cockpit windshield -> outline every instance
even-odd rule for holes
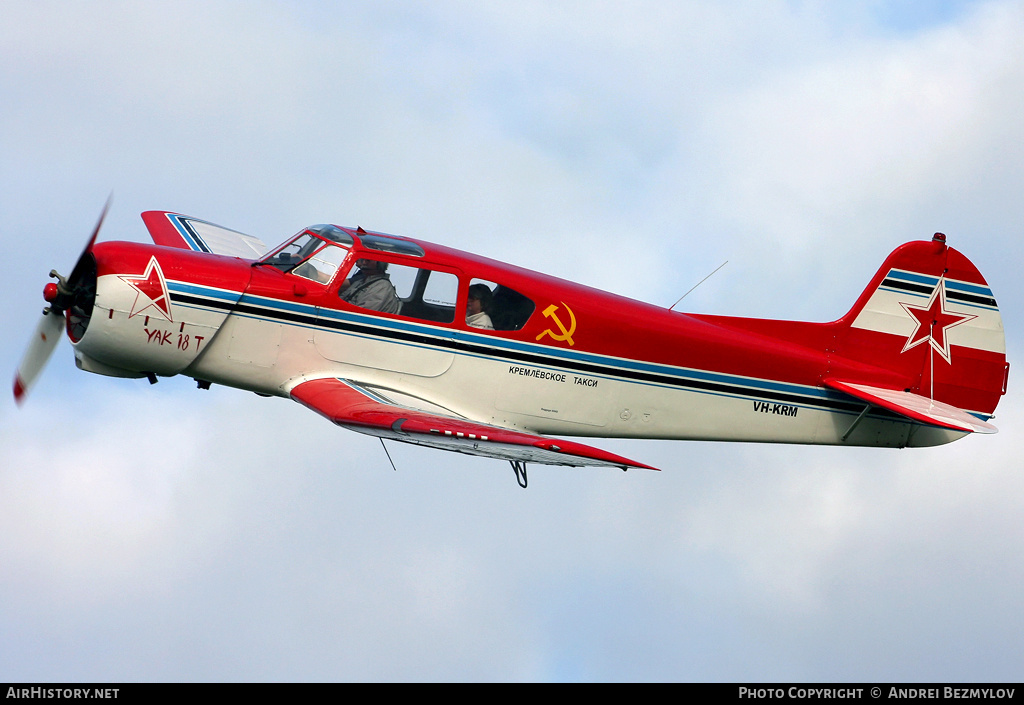
[[[350,247],[354,244],[353,238],[347,233],[334,225],[318,224],[306,228],[290,240],[267,256],[260,262],[301,277],[324,284],[329,282],[347,255]]]

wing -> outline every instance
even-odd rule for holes
[[[160,211],[147,211],[141,215],[155,243],[159,245],[250,259],[258,258],[267,252],[269,248],[257,238],[204,221],[179,214]]]
[[[587,445],[475,422],[444,413],[407,407],[386,396],[387,392],[366,387],[351,381],[334,378],[327,378],[302,382],[289,392],[292,398],[340,426],[367,434],[440,449],[512,461],[569,466],[606,466],[628,468],[657,469]]]
[[[962,432],[997,433],[996,427],[983,421],[971,413],[948,404],[938,402],[910,392],[880,388],[832,379],[825,379],[825,386],[842,391],[860,400],[889,410],[916,421]]]

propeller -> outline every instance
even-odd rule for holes
[[[20,404],[43,370],[61,337],[61,331],[67,328],[69,335],[75,336],[75,327],[81,327],[82,333],[91,313],[92,301],[95,294],[95,264],[91,256],[92,249],[111,203],[112,194],[105,205],[89,240],[77,261],[69,278],[65,278],[52,269],[50,275],[57,283],[49,282],[44,289],[44,299],[50,304],[45,308],[26,351],[16,371],[13,388],[15,400]]]

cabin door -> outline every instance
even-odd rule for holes
[[[436,377],[445,373],[454,361],[453,342],[454,332],[450,325],[454,320],[458,283],[457,274],[424,267],[414,267],[390,263],[385,270],[397,301],[388,306],[390,315],[344,302],[336,292],[328,295],[327,300],[318,310],[318,323],[314,335],[315,346],[322,356],[333,361],[365,367],[426,377]],[[372,299],[376,306],[387,297],[376,296]]]

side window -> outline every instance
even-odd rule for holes
[[[433,271],[428,278],[423,295],[423,303],[449,308],[454,312],[458,290],[458,278],[454,275],[448,273]],[[450,320],[454,320],[453,314]]]
[[[458,289],[458,279],[454,274],[423,268],[410,267],[402,265],[391,265],[392,276],[398,295],[402,302],[401,314],[405,316],[444,323],[454,322],[456,300]]]
[[[432,321],[446,323],[454,322],[456,297],[458,290],[458,277],[449,273],[368,259],[358,259],[355,273],[339,287],[339,298],[358,307]]]
[[[536,307],[532,300],[516,291],[500,284],[480,279],[473,279],[468,289],[466,319],[467,325],[475,328],[513,331],[521,329],[529,319]]]
[[[359,258],[350,277],[341,283],[338,290],[338,295],[340,299],[355,306],[371,310],[389,313],[398,313],[401,307],[401,302],[397,296],[394,285],[391,281],[387,263],[367,258]]]

